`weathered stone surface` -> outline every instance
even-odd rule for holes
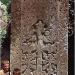
[[[52,0],[18,0],[13,0],[13,5],[11,6],[15,6],[12,9],[13,17],[12,26],[11,47],[11,69],[14,69],[16,67],[20,68],[22,73],[22,75],[68,75],[68,0],[60,0],[62,1],[56,0],[58,1]],[[16,9],[15,7],[16,5]]]
[[[21,29],[20,31],[21,23],[21,14],[20,16],[21,12],[20,13],[21,9],[20,11],[21,5],[20,7],[21,3],[20,0],[13,0],[11,6],[12,6],[11,10],[12,8],[11,12],[13,14],[11,15],[12,19],[11,28],[11,45],[10,58],[10,63],[12,64],[10,64],[12,71],[14,67],[15,69],[15,67],[18,68],[16,67],[20,68],[20,67],[21,61],[20,63],[21,59],[20,61],[21,57],[21,56],[20,52],[21,54],[20,46],[20,41],[21,43],[20,38],[20,33]]]

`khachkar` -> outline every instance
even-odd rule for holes
[[[13,0],[12,5],[12,12],[13,14],[12,19],[11,40],[11,59],[10,57],[11,63],[11,70],[12,70],[17,67],[21,69],[22,75],[68,75],[68,4],[68,0],[61,0],[63,1],[55,0]]]

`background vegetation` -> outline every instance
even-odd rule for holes
[[[7,6],[9,4],[10,0],[1,0],[1,2]]]
[[[2,16],[0,19],[4,22],[6,22],[4,23],[6,24],[1,27],[0,25],[0,43],[2,43],[2,39],[5,38],[7,32],[6,31],[8,23],[9,18],[8,9],[10,1],[11,0],[0,0],[0,9],[3,11]]]

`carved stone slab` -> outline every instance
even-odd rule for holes
[[[13,26],[12,31],[11,53],[11,60],[13,63],[11,61],[12,68],[13,70],[15,67],[19,67],[21,70],[21,74],[24,75],[68,75],[68,0],[61,0],[63,1],[56,0],[58,1],[52,0],[21,0],[13,0],[13,4],[18,8],[16,9],[15,7],[11,10],[15,12],[13,17],[13,23],[15,23],[11,26]],[[20,8],[20,11],[16,11],[16,10],[19,10]],[[20,3],[20,6],[17,5]],[[16,2],[18,1],[18,3]],[[15,3],[17,4],[14,4]]]

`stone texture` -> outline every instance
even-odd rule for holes
[[[11,11],[12,15],[11,14],[12,19],[11,28],[11,47],[10,56],[10,60],[11,64],[10,64],[12,71],[14,67],[16,67],[20,68],[20,61],[21,57],[20,52],[21,54],[20,47],[20,33],[21,19],[20,11],[21,5],[20,7],[21,3],[20,0],[13,0],[11,6],[12,6],[11,10],[12,9]]]
[[[21,69],[22,75],[68,75],[68,0],[49,0],[13,0],[12,5],[13,8],[12,9],[13,16],[12,17],[12,27],[11,34],[12,32],[11,39],[12,37],[11,42],[11,70],[12,70],[17,67]]]

